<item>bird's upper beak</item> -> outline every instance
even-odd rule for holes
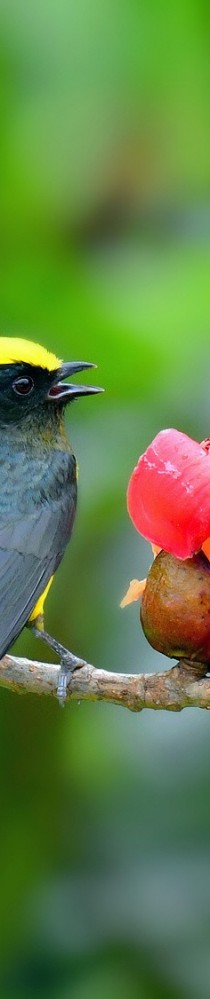
[[[47,399],[56,402],[68,402],[79,396],[99,393],[104,391],[103,389],[98,387],[86,385],[79,385],[71,383],[65,383],[64,379],[70,377],[76,373],[83,370],[96,367],[96,365],[88,362],[81,362],[69,362],[63,363],[56,373],[53,383],[48,392]]]

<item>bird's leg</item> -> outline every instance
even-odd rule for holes
[[[78,658],[44,630],[42,624],[42,618],[40,615],[40,621],[37,617],[33,624],[33,620],[28,622],[28,626],[32,632],[37,638],[41,639],[53,650],[60,660],[60,670],[57,689],[57,694],[60,704],[64,705],[67,693],[67,685],[70,675],[77,669],[85,665],[84,661]]]

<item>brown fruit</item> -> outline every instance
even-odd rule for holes
[[[210,662],[210,565],[205,555],[201,552],[191,558],[183,561],[161,550],[150,569],[142,599],[140,618],[145,635],[150,644],[158,651],[170,657],[179,659],[183,657],[205,663]]]

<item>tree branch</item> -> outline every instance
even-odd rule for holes
[[[95,701],[100,700],[124,706],[134,711],[139,711],[145,708],[161,709],[175,711],[179,711],[186,707],[210,708],[210,678],[204,676],[205,667],[200,663],[193,664],[185,660],[164,672],[151,674],[129,674],[111,672],[96,668],[82,660],[78,660],[79,668],[69,678],[67,688],[67,700],[71,699]],[[22,693],[30,693],[56,695],[60,667],[58,665],[32,661],[27,659],[6,655],[0,662],[0,685]]]

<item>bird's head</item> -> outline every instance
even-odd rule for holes
[[[43,347],[36,343],[19,338],[0,337],[0,422],[5,424],[18,422],[36,411],[49,414],[53,407],[56,412],[61,411],[66,404],[79,396],[93,394],[103,391],[102,389],[95,387],[70,383],[66,384],[64,380],[83,370],[95,367],[95,365],[87,362],[63,362],[55,355],[49,352]]]

